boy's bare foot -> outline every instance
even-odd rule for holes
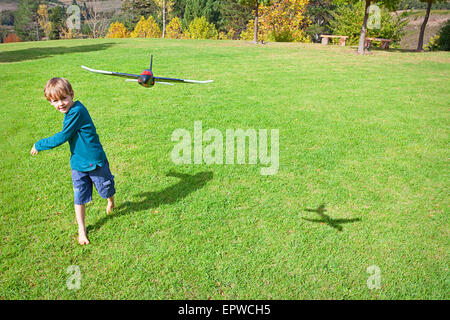
[[[83,230],[79,230],[79,234],[78,241],[80,245],[82,245],[89,244],[90,242],[87,237],[86,234],[87,233]]]
[[[90,242],[86,236],[82,236],[80,235],[78,239],[79,244],[82,245],[89,244]]]
[[[113,210],[115,207],[114,198],[108,198],[108,204],[106,210],[107,214],[110,214]]]

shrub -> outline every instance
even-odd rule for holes
[[[14,33],[10,33],[5,37],[3,38],[3,42],[6,43],[15,42],[19,42],[21,41],[18,36]]]
[[[306,34],[306,29],[310,21],[305,15],[306,7],[308,0],[279,0],[274,2],[269,6],[260,5],[260,17],[258,21],[258,41],[267,40],[282,42],[310,42]],[[253,39],[254,25],[254,20],[250,20],[245,31],[241,35],[241,39],[248,40]]]
[[[146,20],[142,15],[139,21],[136,25],[130,36],[133,38],[157,38],[161,37],[161,32],[158,25],[157,24],[152,16],[151,16]]]
[[[439,38],[438,39],[437,43],[440,50],[450,51],[450,19],[448,19],[444,25],[441,28],[438,33]]]
[[[188,32],[186,33],[186,37],[192,39],[217,39],[218,37],[218,33],[213,23],[208,23],[205,17],[201,17],[199,18],[195,18],[189,25]]]
[[[439,50],[439,45],[438,43],[439,39],[439,35],[437,35],[435,36],[430,38],[429,42],[428,44],[424,46],[425,50],[431,51],[438,50]]]
[[[179,18],[178,17],[174,17],[169,23],[166,28],[166,37],[168,38],[177,39],[181,39],[183,35],[182,31],[181,22]]]
[[[240,37],[241,40],[253,40],[254,30],[254,21],[253,19],[249,20],[249,21],[245,30],[241,32]],[[267,31],[263,27],[260,22],[259,20],[258,22],[258,31],[257,40],[258,42],[263,41],[268,41],[269,39],[269,35]]]
[[[264,29],[268,31],[270,40],[281,42],[308,42],[305,31],[310,22],[308,18],[305,15],[308,0],[279,0],[274,2],[269,6],[261,5],[261,24],[263,25]]]
[[[111,24],[107,33],[106,38],[125,38],[129,37],[129,33],[123,24],[117,21],[116,22]]]

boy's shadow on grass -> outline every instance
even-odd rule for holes
[[[110,219],[130,213],[144,211],[151,208],[155,208],[163,204],[169,204],[174,203],[185,197],[191,193],[203,187],[207,182],[213,178],[213,172],[201,172],[193,175],[174,172],[170,171],[165,175],[167,176],[179,178],[179,182],[158,192],[143,192],[138,195],[141,199],[141,200],[134,202],[127,201],[119,205],[111,214],[106,216],[98,221],[94,225],[86,227],[90,231],[98,229]]]
[[[96,51],[105,50],[114,45],[114,43],[103,43],[99,44],[91,45],[86,45],[67,47],[63,46],[53,47],[35,47],[18,50],[9,51],[5,51],[0,53],[0,62],[16,62],[35,59],[40,59],[56,55],[65,54],[84,52]]]
[[[360,218],[346,219],[333,219],[328,216],[323,212],[327,211],[324,204],[322,204],[316,209],[305,209],[305,211],[318,213],[317,214],[322,218],[320,219],[313,219],[303,218],[302,216],[302,219],[312,222],[321,223],[325,223],[339,231],[343,231],[343,227],[340,224],[350,223],[359,221],[361,220]]]

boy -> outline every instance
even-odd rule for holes
[[[47,83],[44,89],[44,94],[47,99],[56,110],[64,114],[63,127],[62,131],[50,137],[37,141],[33,146],[30,152],[31,155],[35,155],[44,150],[48,150],[58,146],[68,141],[70,146],[71,156],[70,162],[72,170],[72,177],[74,192],[74,199],[76,219],[79,227],[79,236],[78,240],[80,245],[89,244],[86,232],[85,221],[85,204],[92,200],[92,184],[94,183],[99,195],[103,198],[108,199],[107,214],[111,213],[115,206],[114,201],[115,188],[114,183],[114,176],[110,173],[109,165],[92,120],[86,108],[78,101],[73,101],[74,93],[70,84],[65,78],[52,78]]]

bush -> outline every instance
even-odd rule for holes
[[[437,43],[440,50],[450,51],[450,19],[448,19],[444,25],[441,28],[438,33],[439,39],[438,37]]]
[[[151,16],[146,20],[142,15],[140,19],[141,20],[139,20],[130,36],[133,38],[157,38],[161,37],[161,32],[158,25],[157,24],[152,16]]]
[[[233,40],[236,34],[235,30],[234,29],[230,29],[227,33],[223,32],[219,32],[218,37],[219,40]]]
[[[129,33],[123,24],[117,21],[116,22],[111,24],[107,33],[106,38],[125,38],[129,37]]]
[[[169,23],[166,28],[166,36],[167,38],[176,39],[181,39],[183,35],[182,31],[181,22],[179,18],[178,17],[174,17]]]
[[[305,16],[306,6],[309,1],[303,0],[279,0],[268,6],[260,5],[260,15],[258,21],[258,32],[257,41],[296,42],[310,42],[306,32],[308,26],[311,21]],[[247,27],[241,34],[241,40],[253,40],[254,28],[254,20],[250,20],[247,25]]]
[[[195,18],[189,25],[188,32],[186,33],[186,37],[192,39],[217,39],[218,37],[218,33],[213,23],[208,23],[205,17],[200,17],[202,18]]]
[[[349,45],[354,45],[359,43],[360,34],[364,16],[364,4],[362,1],[353,5],[347,6],[339,6],[333,13],[334,19],[329,22],[334,35],[344,35],[349,37],[346,43]],[[366,33],[366,37],[374,37],[388,39],[392,39],[392,46],[398,45],[404,33],[404,29],[408,23],[408,20],[404,14],[393,16],[390,13],[386,8],[380,8],[381,14],[380,29],[367,29]]]
[[[241,40],[253,40],[254,32],[254,21],[253,19],[249,20],[249,21],[245,30],[241,32],[240,37]],[[267,41],[269,40],[269,36],[267,31],[263,28],[259,20],[258,22],[258,31],[257,40],[258,42],[263,41]]]
[[[427,45],[424,46],[425,50],[432,51],[439,50],[439,45],[438,43],[439,39],[439,35],[435,35],[437,36],[432,37]]]

